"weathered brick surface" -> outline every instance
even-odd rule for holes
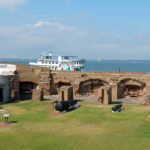
[[[111,104],[112,98],[112,94],[111,87],[105,86],[103,86],[99,88],[98,91],[98,101],[102,104]]]
[[[59,95],[59,101],[68,100],[73,100],[73,87],[71,86],[62,86],[64,87],[60,87],[58,95]]]
[[[35,89],[33,90],[32,91],[32,99],[35,100],[43,100],[43,90],[41,89]]]
[[[47,95],[46,96],[51,94],[51,84],[50,69],[46,68],[44,68],[36,66],[25,65],[17,64],[17,71],[19,75],[19,81],[22,82],[30,82],[38,85],[38,88],[43,90],[43,95]]]
[[[138,99],[143,99],[146,93],[150,92],[150,73],[140,73],[132,72],[134,73],[128,72],[88,72],[84,71],[76,72],[69,71],[71,72],[63,71],[52,71],[53,78],[54,82],[54,84],[56,84],[61,81],[69,83],[73,86],[74,90],[74,94],[77,96],[83,96],[81,95],[80,94],[80,87],[81,83],[85,82],[85,84],[92,80],[99,80],[99,81],[104,84],[97,86],[96,84],[89,90],[88,91],[88,86],[85,86],[87,91],[87,95],[82,95],[85,96],[92,96],[96,97],[99,96],[95,93],[97,93],[96,89],[100,88],[100,86],[104,86],[107,85],[111,87],[112,91],[112,99],[116,99],[124,97],[128,98],[128,95],[130,96],[129,98],[132,99],[132,97],[137,96]],[[126,90],[127,88],[128,90],[128,91]]]
[[[135,98],[139,99],[143,99],[149,92],[150,94],[150,73],[122,72],[98,72],[76,71],[51,71],[51,70],[47,68],[43,68],[35,66],[16,64],[17,66],[17,72],[18,74],[13,77],[10,77],[10,96],[11,94],[14,100],[14,98],[19,98],[19,92],[20,88],[19,87],[20,83],[28,82],[33,83],[37,85],[36,89],[43,89],[43,94],[46,95],[56,94],[59,93],[59,88],[63,86],[72,86],[73,88],[73,94],[76,96],[89,96],[98,97],[99,93],[99,89],[104,86],[107,86],[111,88],[112,94],[112,99],[125,98],[135,99]]]
[[[10,101],[16,100],[20,99],[20,93],[19,95],[20,90],[19,87],[20,89],[19,84],[19,76],[17,75],[10,75],[12,76],[8,76],[9,84],[9,89],[10,97]]]

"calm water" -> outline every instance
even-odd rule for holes
[[[85,70],[88,71],[110,71],[115,72],[119,70],[119,67],[121,72],[150,72],[150,60],[148,61],[137,60],[135,61],[122,61],[114,60],[112,61],[108,60],[96,61],[94,60],[90,61],[92,60],[87,60],[86,63]],[[30,59],[0,59],[0,62],[10,62],[20,64],[29,64],[29,61],[36,61],[36,59],[28,60]]]
[[[119,70],[119,67],[121,72],[150,72],[150,61],[140,61],[142,60],[134,61],[117,61],[117,60],[115,61],[103,60],[99,62],[97,61],[87,61],[86,64],[86,70],[91,71],[110,71],[115,72]]]

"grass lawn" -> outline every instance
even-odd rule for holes
[[[44,101],[40,102],[34,101],[22,101],[22,102],[6,104],[0,106],[1,107],[8,110],[11,116],[10,115],[9,121],[18,121],[17,123],[11,126],[7,127],[0,127],[0,150],[150,150],[150,121],[146,121],[146,118],[149,116],[150,106],[132,105],[125,105],[126,109],[119,113],[112,113],[111,109],[113,105],[101,105],[96,102],[79,102],[83,105],[76,110],[60,115],[52,114],[55,110],[50,109],[46,109],[46,107],[50,106],[51,101]],[[4,119],[0,113],[0,123],[4,123]]]

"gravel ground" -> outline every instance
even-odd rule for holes
[[[112,103],[118,103],[133,104],[141,104],[141,100],[136,99],[138,100],[134,99],[136,100],[124,99],[119,99],[117,100],[112,100]],[[93,97],[74,97],[75,100],[80,100],[83,101],[81,100],[86,101],[97,101],[97,98]],[[49,96],[44,96],[44,99],[47,99],[58,100],[58,95],[53,95]]]
[[[118,103],[121,102],[119,103],[132,104],[141,104],[141,100],[133,99],[135,100],[125,99],[117,99],[119,100],[115,100],[111,101],[114,103]]]

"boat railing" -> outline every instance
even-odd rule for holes
[[[61,59],[61,61],[65,61],[76,62],[85,62],[85,59]]]

